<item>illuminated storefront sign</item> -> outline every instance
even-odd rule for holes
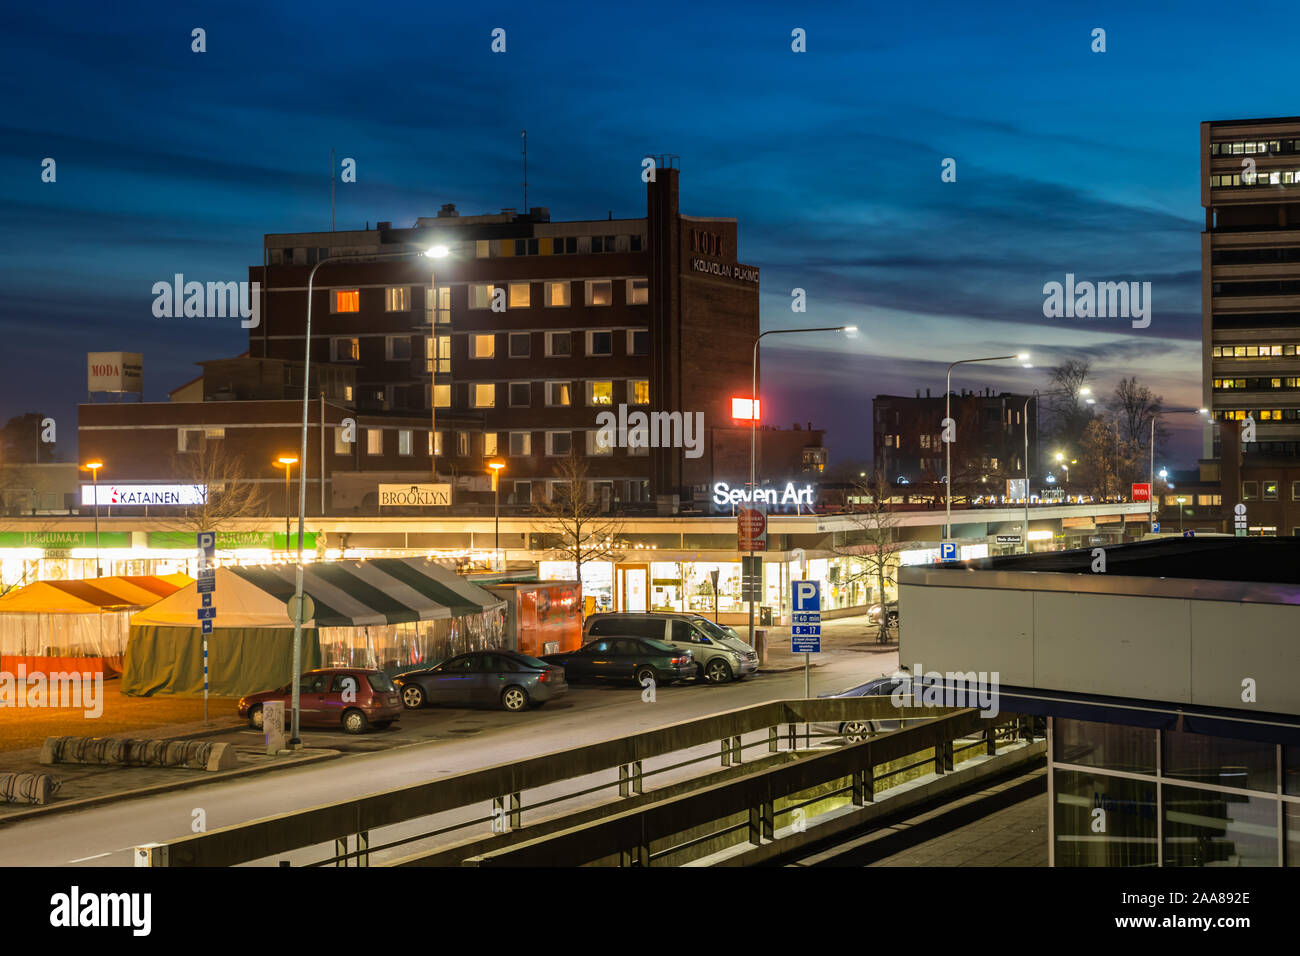
[[[78,548],[92,548],[96,546],[96,537],[93,531],[41,531],[39,532],[0,532],[0,548],[35,548],[53,550],[62,550]],[[126,532],[100,532],[98,544],[103,548],[129,548],[131,544],[131,534]],[[189,535],[192,549],[193,536]]]
[[[713,502],[719,506],[725,506],[743,503],[763,503],[774,506],[789,505],[805,505],[811,508],[814,504],[815,487],[811,485],[805,485],[801,488],[796,487],[795,482],[787,482],[782,492],[772,488],[759,488],[753,491],[741,488],[732,488],[725,482],[716,482],[713,487]]]
[[[99,484],[98,489],[98,505],[145,506],[185,506],[206,504],[207,484],[171,485],[131,485]],[[81,490],[81,504],[89,506],[94,505],[96,485],[83,483]]]
[[[236,531],[216,531],[215,548],[220,551],[255,550],[297,550],[297,536],[296,531],[287,536],[282,532]],[[188,532],[149,532],[147,538],[148,548],[194,550],[194,535]],[[314,550],[316,546],[316,532],[304,532],[304,548]]]
[[[451,488],[450,484],[379,484],[378,489],[379,503],[380,507],[397,506],[450,506]]]

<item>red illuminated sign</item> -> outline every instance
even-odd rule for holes
[[[1151,485],[1148,483],[1132,483],[1132,501],[1137,502],[1149,502],[1151,499]]]
[[[733,397],[731,401],[732,407],[732,419],[737,420],[744,420],[761,419],[761,400],[753,400],[741,397]]]

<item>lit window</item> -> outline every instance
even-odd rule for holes
[[[495,406],[495,396],[496,388],[495,384],[489,383],[476,383],[472,385],[473,407],[478,408],[490,408]]]
[[[1270,501],[1278,500],[1279,492],[1279,482],[1275,480],[1266,480],[1262,482],[1263,493],[1262,496],[1263,500]]]
[[[600,430],[590,431],[586,432],[587,444],[587,454],[591,456],[611,456],[613,452],[613,443],[609,441],[602,441],[603,436]]]
[[[489,359],[494,357],[495,335],[491,334],[473,334],[471,338],[471,357],[478,359]]]
[[[469,285],[469,309],[486,309],[491,308],[495,287],[491,284],[480,284]]]
[[[647,405],[650,401],[649,384],[648,380],[634,380],[629,383],[630,404],[639,405]]]
[[[383,433],[381,429],[376,429],[372,428],[367,430],[367,454],[372,455],[379,455],[383,453]]]
[[[490,256],[490,240],[476,240],[476,258],[485,258]]]
[[[484,456],[494,456],[498,454],[498,442],[497,433],[493,432],[485,432],[483,438],[483,452]]]
[[[567,307],[571,305],[570,290],[570,283],[566,281],[552,281],[545,283],[545,295],[544,302],[547,307]]]
[[[333,303],[333,311],[337,313],[354,313],[359,311],[359,289],[334,290]]]
[[[434,406],[440,408],[451,407],[451,384],[441,384],[434,387]]]
[[[529,282],[508,283],[508,305],[510,309],[521,308],[526,308],[530,306],[530,290],[531,286]]]
[[[410,311],[410,292],[409,287],[386,287],[386,311],[392,312],[397,311]]]
[[[442,456],[442,450],[443,433],[440,430],[436,432],[426,433],[428,437],[427,441],[428,449],[428,453],[435,456]]]
[[[437,311],[436,318],[432,313],[432,307],[434,303],[434,297],[431,287],[424,287],[425,300],[425,314],[424,323],[429,324],[450,324],[450,288],[446,286],[440,286],[437,290]]]
[[[412,430],[408,429],[398,429],[398,454],[401,456],[410,456],[412,453]]]
[[[461,431],[456,433],[457,443],[457,457],[468,457],[470,453],[470,433]]]
[[[586,285],[586,305],[591,306],[612,306],[612,280],[587,280]]]
[[[338,455],[343,455],[350,454],[351,450],[350,443],[345,438],[345,429],[342,427],[334,427],[334,453]]]
[[[588,383],[587,404],[592,405],[613,405],[613,381],[593,381]]]
[[[438,358],[436,374],[448,374],[451,370],[450,336],[437,336],[437,342]],[[426,371],[433,371],[433,350],[434,336],[424,336],[425,345]]]
[[[648,303],[648,279],[642,278],[631,278],[627,280],[627,305],[639,305]]]

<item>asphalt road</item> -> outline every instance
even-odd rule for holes
[[[690,684],[658,688],[655,703],[642,702],[640,688],[582,684],[543,708],[518,714],[501,711],[440,708],[405,713],[396,728],[355,737],[330,731],[303,731],[307,746],[347,750],[349,755],[319,764],[38,818],[0,827],[0,866],[128,866],[134,846],[181,837],[192,833],[197,810],[202,810],[207,830],[429,780],[446,775],[576,746],[770,700],[803,696],[804,676],[802,670],[759,676],[719,687]],[[864,653],[842,648],[823,654],[812,672],[812,694],[837,691],[895,668],[897,654]],[[372,845],[429,830],[428,818],[372,835]],[[261,734],[239,730],[224,738],[246,746],[257,744]],[[572,781],[548,790],[529,791],[526,802],[574,789]],[[317,850],[290,855],[295,866],[321,857]],[[374,855],[379,860],[412,852],[407,847]],[[487,806],[463,813],[463,820],[488,814]],[[448,813],[438,818],[438,826],[457,818]]]

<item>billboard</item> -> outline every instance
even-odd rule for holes
[[[1133,483],[1131,487],[1131,500],[1134,502],[1149,502],[1151,499],[1151,483]]]
[[[142,354],[122,352],[89,352],[88,357],[88,391],[94,392],[142,393]]]

